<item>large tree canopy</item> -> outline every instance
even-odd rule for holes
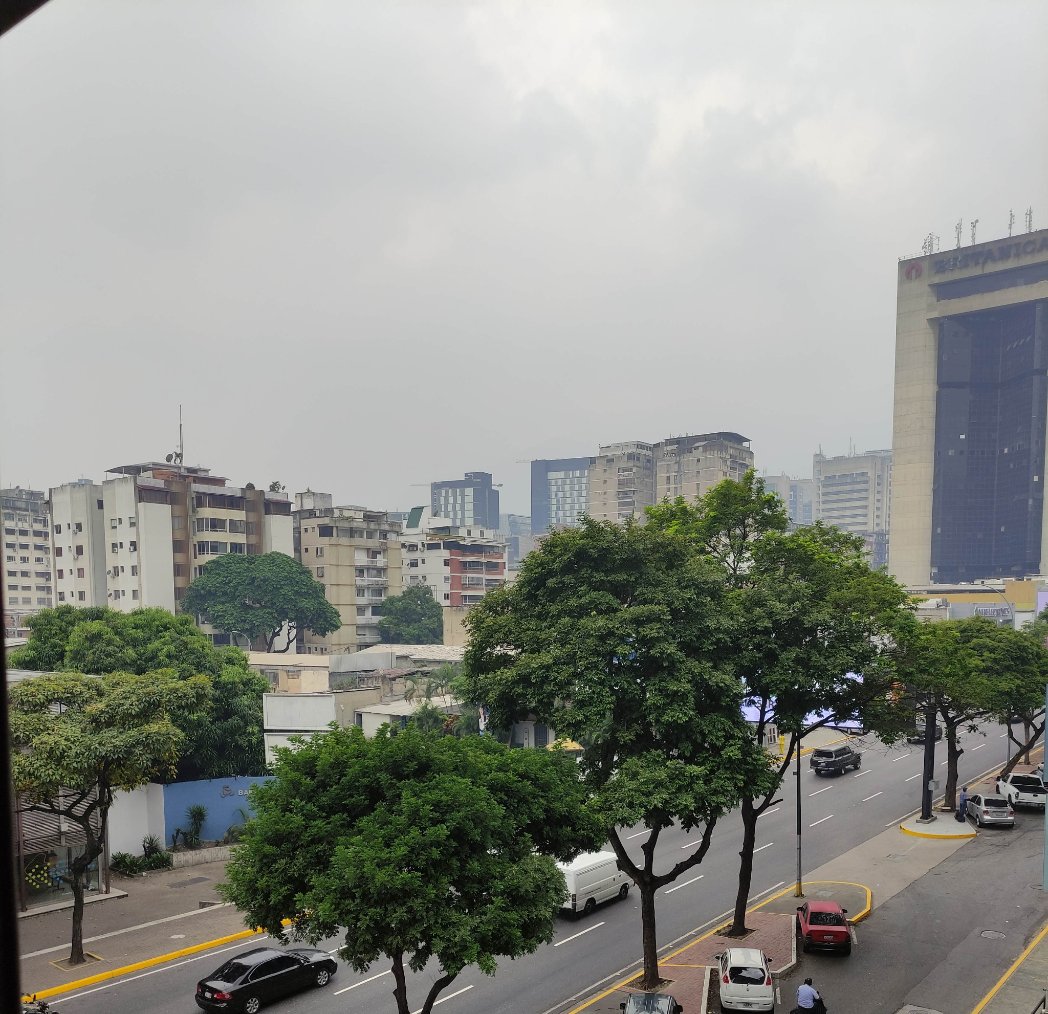
[[[260,925],[274,936],[313,940],[345,934],[340,954],[362,973],[383,955],[391,958],[398,1012],[409,1014],[406,968],[418,971],[435,961],[440,966],[420,1011],[428,1014],[443,989],[469,964],[493,974],[498,956],[519,957],[552,938],[555,915],[565,895],[564,881],[550,856],[566,859],[595,844],[599,831],[584,809],[582,788],[569,758],[543,751],[507,749],[489,738],[429,735],[412,727],[398,733],[386,726],[370,741],[356,728],[334,730],[278,755],[274,780],[253,790],[254,816],[230,865],[224,895],[245,913],[248,926]]]
[[[773,726],[786,736],[786,748],[771,787],[766,782],[743,794],[741,809],[744,830],[739,879],[732,933],[743,934],[750,889],[757,820],[769,807],[803,737],[818,727],[857,719],[870,730],[891,738],[901,723],[891,695],[894,677],[892,658],[898,630],[907,623],[905,590],[886,574],[869,570],[859,538],[820,524],[787,532],[787,519],[780,500],[765,491],[763,482],[750,471],[741,481],[724,480],[691,505],[681,498],[649,508],[649,526],[685,537],[699,555],[720,566],[728,586],[724,608],[734,670],[755,720],[757,739],[763,743],[766,729]]]
[[[130,791],[152,779],[173,773],[183,735],[172,720],[172,714],[197,712],[208,691],[208,678],[200,676],[183,679],[168,669],[144,674],[114,673],[98,677],[69,672],[45,674],[16,683],[9,689],[12,779],[23,806],[62,818],[77,829],[85,844],[61,878],[70,884],[74,900],[70,963],[84,962],[82,931],[85,873],[102,852],[110,807],[116,790]]]
[[[470,636],[460,688],[470,702],[488,707],[492,726],[503,728],[531,716],[583,745],[579,771],[589,794],[588,807],[600,818],[622,869],[636,882],[641,896],[645,986],[651,989],[658,980],[654,893],[705,858],[718,817],[735,807],[745,790],[773,785],[773,771],[741,713],[743,689],[733,670],[733,622],[723,567],[696,552],[687,538],[657,526],[617,525],[585,519],[578,528],[552,533],[525,559],[515,584],[486,596],[466,618]],[[654,870],[654,850],[660,833],[675,822],[687,830],[703,828],[695,849],[663,872]],[[641,861],[634,863],[624,847],[620,829],[639,824],[649,829]]]
[[[11,667],[42,671],[71,671],[99,675],[120,671],[141,674],[161,669],[174,671],[184,680],[200,674],[210,677],[210,691],[203,697],[194,697],[194,709],[177,709],[173,718],[185,735],[177,770],[179,780],[261,774],[266,771],[262,730],[262,697],[268,688],[267,680],[248,666],[245,654],[237,648],[215,648],[187,615],[174,615],[162,609],[143,609],[125,613],[105,608],[76,608],[66,605],[43,611],[29,618],[31,633],[28,643],[10,654]]]
[[[188,589],[182,603],[184,612],[197,615],[224,633],[244,635],[251,640],[263,638],[269,651],[288,652],[298,633],[308,629],[320,637],[338,630],[342,624],[338,610],[325,599],[324,588],[302,564],[283,553],[271,552],[258,555],[225,554],[208,562]],[[285,643],[277,644],[284,637]]]
[[[443,614],[441,606],[437,603],[428,585],[419,585],[408,588],[400,594],[387,598],[382,605],[382,615],[378,625],[381,638],[384,643],[403,644],[440,644],[443,640]]]

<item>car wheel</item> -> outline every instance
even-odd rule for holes
[[[811,948],[808,940],[802,937],[802,951],[805,953],[810,953]]]
[[[595,910],[596,904],[595,898],[589,897],[584,904],[583,913],[587,915],[591,914]]]
[[[627,899],[628,894],[629,886],[626,884],[621,885],[618,893],[618,897],[623,900]]]
[[[861,764],[861,757],[857,757],[855,762],[854,767],[857,771],[860,768]]]
[[[261,1009],[262,1005],[261,1000],[256,996],[250,996],[245,1001],[243,1007],[245,1014],[256,1014]]]
[[[319,968],[316,974],[315,981],[317,987],[324,987],[330,980],[330,971],[326,968]]]
[[[852,946],[850,942],[842,949],[842,953],[846,956],[850,955],[852,950]]]

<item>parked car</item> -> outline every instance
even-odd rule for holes
[[[916,728],[914,732],[907,736],[907,743],[912,744],[921,744],[925,743],[926,735],[926,726],[921,726]],[[935,722],[933,738],[937,742],[942,739],[943,733],[942,726]]]
[[[970,818],[974,819],[977,827],[992,826],[999,826],[1014,827],[1014,811],[1011,805],[1005,797],[997,794],[984,794],[976,793],[968,797],[966,806],[967,814]]]
[[[256,1014],[266,1003],[314,986],[319,987],[326,985],[337,970],[337,963],[326,952],[313,948],[298,948],[286,950],[270,947],[259,947],[236,956],[227,961],[210,976],[198,982],[195,997],[197,1005],[205,1011],[226,1011]]]
[[[719,989],[720,1004],[723,1011],[775,1012],[775,992],[769,963],[765,954],[757,948],[731,948],[718,955],[720,980]]]
[[[810,758],[810,768],[818,775],[837,775],[844,774],[849,768],[858,769],[861,763],[861,754],[849,745],[822,748],[814,750]]]
[[[834,901],[809,901],[797,908],[797,932],[801,939],[803,952],[808,952],[814,949],[836,951],[846,955],[851,953],[852,943],[850,928],[846,917],[847,911]]]
[[[1046,800],[1046,789],[1041,777],[1037,775],[1011,772],[1007,775],[997,777],[995,787],[998,794],[1005,797],[1014,809],[1023,806],[1044,810]]]
[[[557,863],[565,879],[568,896],[562,907],[576,917],[581,913],[590,914],[598,904],[615,898],[623,899],[627,898],[630,882],[628,876],[618,868],[616,855],[612,852],[583,853],[568,863]]]
[[[620,1003],[620,1009],[627,1014],[683,1014],[684,1009],[671,995],[658,993],[635,993],[630,995],[628,1000]]]

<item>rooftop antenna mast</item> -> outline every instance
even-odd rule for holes
[[[1008,230],[1008,236],[1012,238],[1015,219],[1014,210],[1010,209],[1009,213]]]
[[[975,246],[976,240],[976,229],[980,219],[975,219],[971,221],[971,244]]]
[[[1028,233],[1033,232],[1033,215],[1032,206],[1029,206],[1025,213],[1026,228]]]
[[[182,407],[180,403],[179,408],[179,441],[177,450],[166,455],[165,462],[172,463],[181,466],[184,460],[183,426],[182,421]]]
[[[960,249],[961,245],[963,228],[963,219],[958,219],[958,220],[955,226],[956,247]]]

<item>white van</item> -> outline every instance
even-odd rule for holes
[[[569,897],[562,907],[574,914],[593,912],[597,904],[617,897],[623,899],[627,897],[630,881],[626,874],[618,869],[616,856],[613,852],[583,853],[570,862],[557,864],[564,876]]]

